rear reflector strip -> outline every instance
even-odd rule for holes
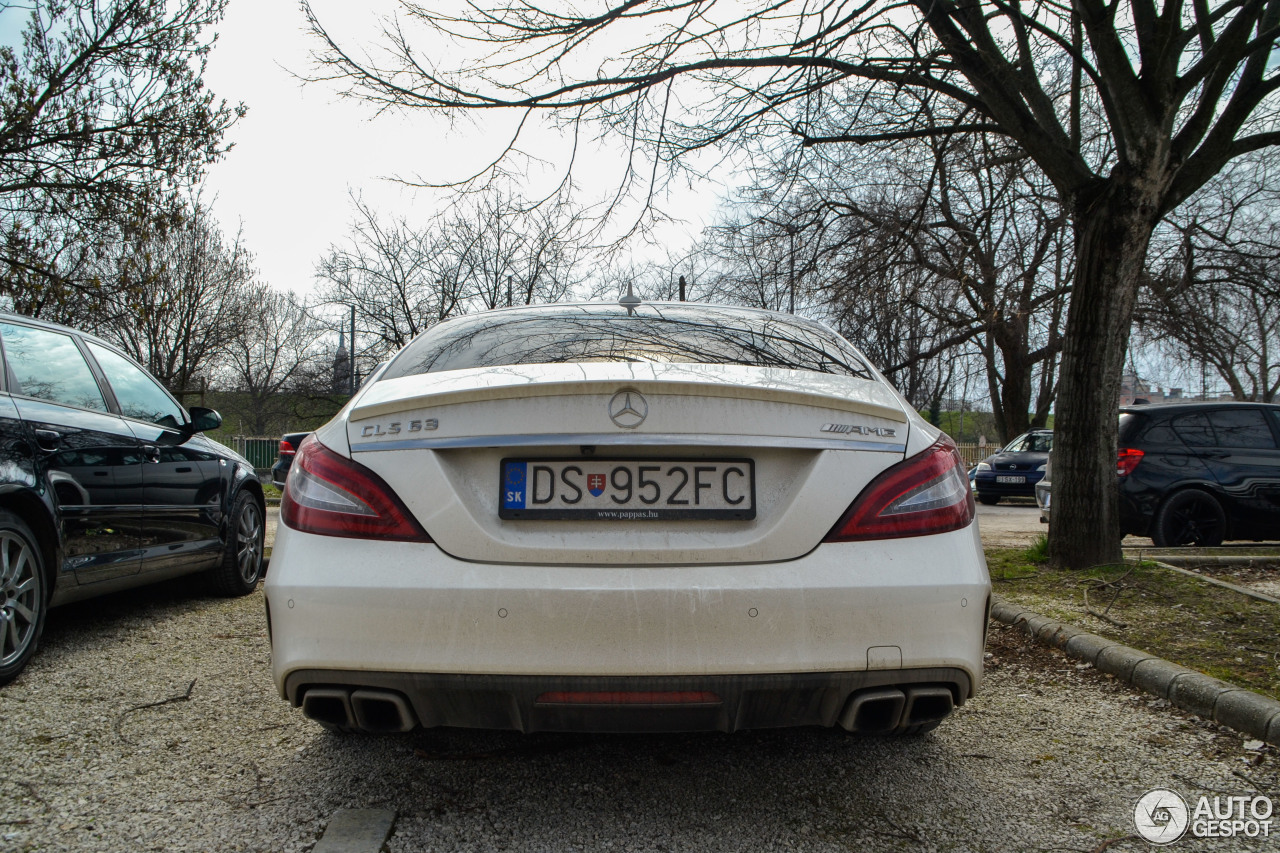
[[[668,705],[691,704],[718,704],[723,701],[717,694],[707,691],[554,691],[541,694],[535,700],[537,704],[612,705]]]

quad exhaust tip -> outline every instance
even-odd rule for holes
[[[313,688],[306,691],[302,699],[301,707],[305,716],[329,728],[349,731],[356,730],[374,734],[404,733],[413,730],[419,724],[405,696],[391,691],[362,689],[353,691],[337,688]]]
[[[936,723],[946,718],[955,707],[953,694],[949,688],[941,686],[923,686],[919,687],[872,689],[855,694],[849,701],[838,722],[841,727],[851,732],[870,735],[888,735],[918,725]]]

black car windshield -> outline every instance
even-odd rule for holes
[[[860,356],[846,341],[820,324],[790,316],[689,303],[681,305],[642,305],[631,310],[611,305],[561,305],[475,315],[445,322],[412,341],[390,364],[381,379],[468,368],[529,364],[628,362],[722,364],[785,368],[871,379],[872,373]]]

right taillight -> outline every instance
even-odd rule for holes
[[[296,452],[294,447],[287,439],[281,439],[279,443],[278,454],[281,458],[294,456]]]
[[[1136,468],[1141,461],[1144,455],[1144,451],[1137,449],[1123,447],[1118,450],[1117,461],[1117,474],[1122,477],[1131,474]]]
[[[945,435],[930,448],[886,470],[865,488],[824,540],[830,542],[912,537],[952,531],[967,526],[975,515],[975,505],[962,461],[954,444]]]
[[[291,528],[315,534],[342,537],[427,542],[432,541],[387,484],[373,471],[328,449],[312,435],[304,439],[293,462],[281,502],[281,521]]]

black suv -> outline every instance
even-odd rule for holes
[[[1230,402],[1141,405],[1120,408],[1118,463],[1121,533],[1151,537],[1158,546],[1194,545],[1213,546],[1227,539],[1280,539],[1280,405]]]
[[[108,343],[78,331],[23,317],[0,314],[0,573],[0,685],[11,681],[36,650],[48,607],[194,572],[205,572],[212,588],[223,595],[245,595],[254,589],[262,573],[265,513],[261,487],[248,460],[199,433],[219,427],[222,418],[211,409],[192,408],[189,413],[145,370]]]

